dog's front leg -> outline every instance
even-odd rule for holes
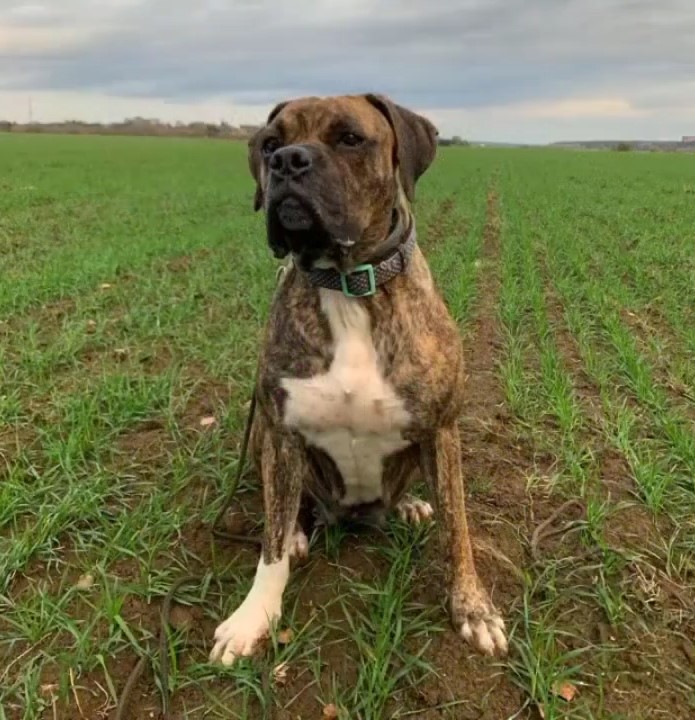
[[[437,510],[440,539],[448,574],[450,608],[453,624],[462,637],[478,650],[488,655],[505,654],[507,650],[504,622],[492,604],[476,573],[467,525],[464,490],[461,468],[459,429],[455,426],[439,429],[428,436],[421,446],[421,461],[423,475],[432,488],[437,500]]]
[[[297,552],[297,536],[295,530],[299,510],[303,478],[306,470],[304,449],[295,436],[280,431],[281,434],[266,432],[262,442],[261,465],[265,520],[262,554],[259,561],[252,587],[245,599],[235,612],[215,630],[215,644],[211,653],[211,660],[227,665],[232,664],[236,658],[252,654],[259,641],[268,636],[272,626],[280,619],[282,608],[282,597],[289,578],[290,556]]]

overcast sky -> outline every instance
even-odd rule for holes
[[[35,120],[77,119],[111,121],[138,114],[168,120],[226,120],[235,124],[258,121],[278,100],[304,94],[380,91],[432,117],[444,135],[457,134],[474,139],[544,142],[562,139],[617,138],[673,139],[695,134],[695,0],[291,0],[0,0],[0,118],[26,122],[31,107]]]

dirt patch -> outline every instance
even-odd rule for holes
[[[688,663],[681,641],[694,621],[692,609],[693,588],[687,585],[687,578],[674,577],[667,561],[667,539],[673,536],[676,527],[667,516],[654,514],[637,499],[635,483],[628,461],[603,435],[601,391],[587,372],[577,343],[566,325],[563,308],[550,279],[546,276],[546,306],[558,349],[564,364],[571,374],[575,391],[588,421],[586,442],[593,446],[598,460],[598,486],[592,490],[611,508],[603,523],[603,537],[608,549],[601,562],[605,569],[618,558],[618,567],[606,572],[613,576],[606,586],[629,612],[616,627],[594,613],[590,613],[596,643],[612,649],[611,672],[616,677],[606,697],[606,708],[629,717],[651,717],[661,713],[668,717],[681,718],[689,717],[689,711],[684,708],[684,689],[669,682],[667,678],[677,676]],[[629,396],[621,395],[620,399],[636,409],[636,404]],[[587,576],[585,568],[583,582],[592,582],[591,573]]]
[[[73,324],[79,319],[83,323],[85,340],[75,355],[85,369],[100,372],[103,367],[113,367],[121,364],[126,368],[130,365],[150,373],[156,373],[167,367],[175,353],[163,340],[146,349],[122,347],[111,335],[120,331],[130,311],[131,300],[141,278],[148,273],[159,275],[183,276],[178,282],[185,282],[185,273],[210,256],[211,250],[202,248],[191,254],[153,260],[149,266],[141,267],[132,272],[125,270],[117,271],[114,277],[95,282],[93,286],[82,289],[79,298],[65,297],[49,300],[39,305],[30,305],[0,322],[0,340],[15,340],[9,344],[8,356],[10,360],[17,351],[17,339],[34,327],[38,348],[48,348],[54,343],[66,326]],[[207,309],[207,321],[212,322],[230,310],[212,302]],[[238,310],[242,319],[255,318],[254,310],[248,303],[240,303]],[[55,372],[64,369],[57,365]]]
[[[462,468],[467,490],[467,508],[477,569],[494,602],[509,622],[510,609],[515,605],[521,593],[521,584],[503,557],[519,569],[525,565],[525,550],[518,532],[518,524],[525,525],[528,519],[529,500],[525,487],[525,476],[532,471],[532,465],[524,455],[510,431],[510,420],[497,372],[497,362],[502,345],[497,309],[500,286],[498,265],[500,220],[496,192],[490,191],[487,200],[487,212],[483,241],[483,257],[487,262],[480,278],[476,312],[465,341],[465,354],[467,373],[467,391],[460,424],[462,443]],[[463,698],[466,704],[454,708],[451,717],[497,719],[514,716],[524,706],[520,691],[505,675],[494,669],[487,660],[472,653],[453,632],[447,631],[433,649],[434,663],[445,672],[440,679],[428,680],[417,687],[423,702],[437,704]],[[421,717],[432,718],[443,717],[437,711],[429,711]]]
[[[427,252],[430,252],[448,238],[455,234],[464,238],[467,230],[463,227],[454,225],[455,221],[453,211],[456,206],[456,196],[451,196],[442,200],[439,204],[433,219],[422,238],[419,238],[419,242]]]
[[[661,538],[670,536],[675,529],[666,516],[657,517],[637,502],[635,482],[627,460],[622,453],[602,437],[602,414],[600,390],[587,372],[576,341],[569,331],[564,320],[562,304],[551,285],[546,285],[546,305],[558,348],[565,366],[571,373],[574,387],[583,409],[589,421],[593,444],[598,458],[600,485],[599,490],[614,506],[621,505],[621,510],[610,516],[606,523],[606,536],[609,541],[618,545],[625,543],[630,547],[658,546]],[[623,400],[633,407],[637,407],[633,399],[624,395]]]
[[[29,424],[21,424],[17,423],[0,429],[0,482],[9,475],[11,470],[16,464],[22,455],[33,458],[40,443],[36,428]]]
[[[553,330],[555,342],[564,366],[571,375],[573,388],[587,422],[587,426],[583,432],[585,445],[592,447],[598,462],[598,473],[600,480],[600,490],[615,503],[622,501],[635,502],[635,486],[628,463],[624,456],[603,437],[602,426],[604,422],[600,390],[587,371],[576,340],[567,327],[564,317],[563,305],[546,273],[544,278],[546,282],[545,298],[549,322]]]
[[[202,376],[201,380],[197,381],[189,393],[185,407],[181,414],[181,426],[188,431],[200,432],[207,427],[217,426],[226,414],[232,397],[234,393],[234,386],[231,381],[225,383]]]
[[[546,284],[546,304],[549,320],[553,330],[557,347],[561,355],[563,363],[572,376],[573,386],[588,422],[589,434],[585,441],[592,444],[598,458],[599,466],[600,491],[615,504],[622,502],[630,504],[636,524],[631,526],[638,534],[646,532],[641,541],[652,536],[655,529],[658,534],[667,530],[669,526],[665,519],[657,526],[653,517],[646,510],[635,503],[635,483],[627,460],[603,435],[602,427],[604,423],[600,390],[587,372],[576,340],[569,331],[565,322],[562,303],[551,285]],[[627,395],[624,400],[636,409],[636,405]],[[629,527],[631,521],[625,521]]]
[[[208,248],[201,248],[190,254],[180,255],[161,261],[161,262],[170,272],[177,273],[189,271],[199,259],[203,259],[210,256],[211,252]]]
[[[115,468],[123,467],[128,468],[138,467],[149,474],[156,474],[161,469],[161,465],[170,457],[170,453],[174,448],[174,442],[161,421],[157,420],[151,420],[142,423],[134,429],[124,433],[115,441],[114,454],[116,458]]]
[[[99,343],[87,343],[74,355],[80,364],[80,368],[93,375],[101,375],[107,372],[118,372],[142,374],[150,377],[160,375],[174,365],[185,360],[178,351],[164,341],[149,344],[145,347],[134,348],[127,345],[119,346],[112,341],[107,342],[103,341]]]
[[[497,311],[500,283],[497,265],[499,256],[499,220],[496,194],[491,191],[488,196],[487,219],[484,231],[483,258],[488,261],[480,281],[476,313],[465,343],[466,366],[468,375],[466,396],[460,425],[462,440],[462,456],[464,479],[468,486],[471,520],[475,524],[478,517],[502,514],[513,523],[526,520],[529,497],[526,491],[525,476],[533,471],[535,458],[528,455],[513,432],[512,423],[497,371],[498,360],[502,352],[502,340]],[[502,551],[520,561],[521,555],[517,540],[508,539]],[[497,526],[495,541],[505,539]]]
[[[639,352],[649,361],[655,381],[661,387],[682,416],[695,423],[695,375],[691,375],[680,373],[672,367],[672,361],[679,356],[675,350],[680,345],[669,325],[656,313],[639,315],[625,308],[621,308],[620,317],[623,322],[633,333]],[[668,348],[668,352],[654,353],[650,341],[657,337],[661,344]],[[686,350],[680,349],[681,357],[685,356],[691,362]]]

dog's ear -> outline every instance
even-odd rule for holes
[[[253,206],[255,212],[260,210],[264,202],[261,173],[263,161],[261,149],[262,135],[264,128],[260,128],[249,140],[248,145],[248,159],[250,171],[252,176],[256,182],[256,187]],[[281,102],[272,109],[266,120],[266,127],[275,118],[289,102]]]
[[[397,104],[382,95],[366,94],[366,99],[388,119],[395,136],[394,160],[398,166],[403,187],[407,197],[411,202],[414,198],[416,182],[432,163],[436,155],[438,130],[428,119]]]

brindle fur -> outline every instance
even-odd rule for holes
[[[390,479],[403,477],[411,467],[417,446],[436,427],[454,425],[460,412],[464,385],[464,365],[460,334],[433,283],[421,252],[417,250],[406,271],[393,279],[375,296],[361,300],[367,305],[372,322],[372,334],[386,379],[404,401],[412,421],[405,435],[414,445],[390,457],[384,475],[385,503],[389,508],[395,505],[407,488],[402,481],[395,485]],[[260,468],[261,460],[260,427],[282,428],[285,392],[279,385],[283,377],[307,378],[328,370],[332,359],[330,330],[319,307],[315,288],[311,287],[303,273],[291,266],[271,308],[259,368],[257,392],[259,413],[252,438],[252,450]],[[327,458],[321,464],[321,473],[312,472],[307,481],[313,484],[309,491],[321,498],[331,510],[340,514],[340,508],[333,505],[343,492],[342,482],[334,464]]]
[[[462,634],[485,652],[504,651],[503,641],[491,648],[477,638],[479,620],[501,629],[501,623],[475,571],[466,521],[457,420],[461,410],[464,387],[463,349],[459,331],[434,284],[423,253],[417,248],[406,270],[379,289],[374,296],[359,300],[369,312],[373,340],[385,378],[403,401],[412,421],[404,434],[411,445],[385,459],[381,508],[390,512],[407,490],[418,469],[434,493],[440,539],[447,566],[449,594],[453,623]],[[280,136],[284,144],[311,143],[322,149],[313,192],[327,218],[349,217],[350,231],[360,238],[348,255],[342,254],[340,262],[349,267],[384,254],[383,241],[388,236],[394,207],[409,212],[416,182],[435,157],[436,131],[430,122],[379,96],[352,96],[326,99],[310,98],[279,105],[270,115],[268,125],[250,142],[250,166],[257,183],[256,206],[268,207],[267,170],[260,150],[265,137]],[[306,378],[328,371],[333,357],[331,330],[321,309],[317,289],[311,286],[306,275],[293,264],[288,269],[272,303],[259,360],[257,388],[257,412],[250,445],[263,482],[265,510],[264,559],[267,564],[277,562],[285,550],[301,509],[317,504],[329,518],[343,517],[353,512],[339,505],[345,488],[336,465],[325,452],[309,447],[298,433],[289,431],[282,422],[286,397],[281,378]],[[333,138],[339,129],[356,127],[369,139],[360,152],[335,152]],[[274,238],[276,254],[282,255],[290,249]]]

